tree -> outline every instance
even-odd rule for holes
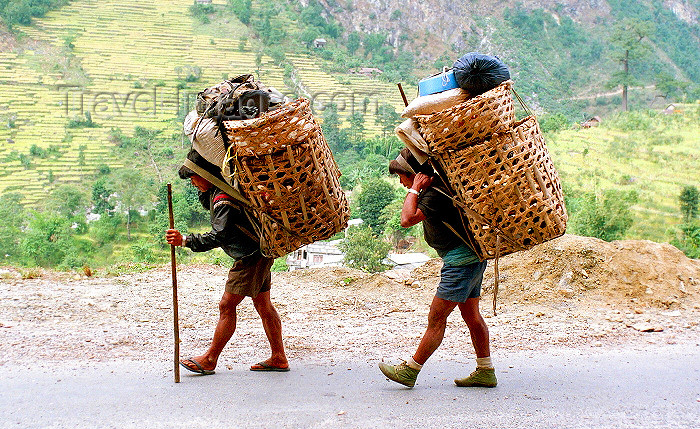
[[[399,195],[392,202],[383,209],[380,218],[385,224],[385,232],[391,239],[393,246],[397,246],[398,242],[409,234],[413,234],[417,227],[416,225],[407,228],[401,227],[401,213],[404,201],[404,195]]]
[[[347,238],[338,246],[345,254],[345,262],[348,266],[370,272],[376,272],[383,271],[386,267],[382,262],[386,257],[391,247],[390,244],[375,236],[371,228],[364,226],[357,226],[349,229]]]
[[[680,209],[685,223],[689,223],[698,217],[698,208],[700,197],[700,192],[697,187],[688,185],[684,187],[679,197],[680,203]]]
[[[123,169],[116,172],[112,185],[116,191],[116,193],[123,210],[126,212],[126,217],[127,236],[130,241],[131,238],[131,223],[134,212],[144,206],[150,199],[150,186],[138,170],[132,169]]]
[[[252,14],[252,0],[228,0],[229,7],[233,12],[236,16],[243,24],[248,25],[250,21]]]
[[[380,178],[369,180],[363,183],[357,200],[358,214],[363,220],[365,224],[369,226],[375,234],[379,234],[383,232],[385,226],[386,220],[381,218],[382,210],[393,201],[396,195],[395,189],[386,181]]]
[[[696,223],[689,223],[680,226],[680,236],[675,238],[670,243],[684,252],[687,257],[696,259],[700,258],[700,224]]]
[[[579,194],[569,193],[567,200],[567,207],[571,208],[571,231],[580,235],[596,237],[606,241],[620,240],[633,223],[633,218],[630,208],[637,200],[637,194],[633,191],[624,191],[609,189],[599,193],[583,192]]]
[[[333,152],[343,152],[349,148],[348,131],[340,128],[341,123],[336,104],[330,103],[324,107],[322,116],[323,120],[322,125],[322,129],[325,137],[330,147]]]
[[[49,213],[33,212],[33,216],[29,222],[27,229],[22,237],[20,246],[23,254],[32,262],[40,266],[55,266],[61,263],[67,255],[74,253],[74,244],[72,240],[73,233],[70,220],[55,213]]]
[[[349,116],[348,121],[350,125],[349,132],[349,136],[350,140],[357,150],[360,149],[364,135],[365,128],[364,121],[365,123],[364,115],[360,112],[356,112]]]
[[[22,195],[18,193],[8,193],[0,196],[0,219],[3,219],[0,223],[0,260],[5,261],[6,258],[15,259],[19,257],[20,253],[19,246],[22,234],[22,230],[26,223],[26,216],[24,207],[21,205]]]
[[[656,88],[660,94],[659,96],[667,99],[682,96],[690,85],[690,83],[677,80],[670,74],[666,72],[662,72],[657,75],[656,82]]]
[[[90,236],[96,241],[97,245],[101,247],[113,242],[117,241],[120,235],[120,227],[124,221],[123,217],[118,213],[103,213],[99,219],[90,223]]]
[[[372,54],[372,60],[376,59],[379,53],[387,38],[387,35],[384,33],[370,33],[365,36],[363,41],[365,58],[368,54]]]
[[[84,220],[88,203],[88,199],[86,193],[82,190],[72,185],[62,185],[52,191],[46,202],[46,206],[49,210],[53,210],[65,218],[72,219],[79,217]]]
[[[614,47],[613,58],[618,62],[622,64],[623,70],[614,73],[607,86],[611,88],[622,86],[622,107],[624,111],[628,111],[628,87],[632,85],[637,85],[638,81],[633,76],[630,71],[630,61],[642,58],[646,56],[650,53],[651,49],[648,45],[643,43],[643,40],[652,34],[654,30],[653,24],[649,22],[633,18],[626,18],[614,25],[612,35],[610,41]]]
[[[99,214],[104,214],[114,210],[114,204],[110,203],[109,199],[112,192],[107,186],[107,181],[103,176],[93,184],[92,193],[93,212]]]
[[[361,44],[360,34],[356,31],[352,31],[348,36],[346,46],[347,50],[350,55],[354,55],[355,53],[359,48]]]
[[[375,119],[375,123],[381,127],[383,133],[383,137],[386,138],[388,133],[393,133],[394,129],[401,121],[401,117],[396,111],[394,107],[388,104],[383,104],[378,107],[377,111],[377,115]]]

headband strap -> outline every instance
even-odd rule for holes
[[[408,171],[412,174],[416,174],[415,170],[413,169],[404,157],[400,154],[395,159],[399,165]]]
[[[218,188],[230,196],[242,203],[246,206],[251,207],[251,203],[246,198],[241,195],[239,191],[234,188],[230,185],[215,177],[215,176],[199,166],[189,159],[185,159],[183,165],[191,170],[201,177],[205,179]]]

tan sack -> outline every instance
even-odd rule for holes
[[[434,94],[422,96],[416,98],[404,108],[401,116],[405,118],[411,118],[417,115],[430,115],[444,110],[456,105],[464,102],[471,97],[469,93],[460,88],[456,88]]]

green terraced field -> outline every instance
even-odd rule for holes
[[[634,207],[635,221],[627,236],[662,242],[668,240],[667,229],[681,222],[678,197],[684,185],[700,186],[700,125],[697,112],[700,106],[684,105],[685,119],[679,126],[659,126],[653,130],[646,131],[624,132],[600,127],[559,132],[548,140],[548,145],[563,182],[571,188],[589,191],[599,191],[612,188],[637,191],[639,201]]]
[[[198,24],[187,11],[193,1],[77,0],[20,30],[31,40],[38,41],[33,48],[15,52],[0,52],[0,160],[0,193],[15,190],[23,193],[27,204],[32,205],[51,188],[63,183],[79,183],[92,175],[100,164],[122,167],[124,162],[114,156],[108,137],[112,127],[119,128],[129,136],[136,126],[179,133],[178,118],[187,110],[199,90],[238,74],[257,71],[255,57],[259,48],[249,43],[247,29],[232,16],[209,26]],[[660,134],[675,138],[674,143],[648,146],[658,130],[646,133],[613,131],[604,127],[565,131],[549,136],[548,144],[565,183],[572,188],[594,191],[611,188],[634,189],[639,193],[639,201],[635,208],[636,221],[628,236],[667,241],[665,230],[679,223],[678,195],[682,186],[700,184],[700,121],[695,120],[675,129],[663,129]],[[283,67],[263,55],[260,79],[284,92],[301,94],[312,98],[317,115],[330,101],[338,105],[340,117],[345,118],[356,110],[366,112],[365,126],[368,134],[380,134],[373,112],[379,104],[389,103],[399,112],[403,105],[395,85],[359,76],[325,72],[329,66],[316,57],[298,53],[286,55],[286,61],[293,66],[295,83],[285,79]],[[28,167],[16,154],[28,155],[32,145],[58,148],[60,155],[46,158],[32,157]],[[84,116],[88,111],[98,128],[67,128],[69,120]],[[180,89],[187,74],[201,72],[200,79]],[[406,83],[406,94],[415,95],[415,86]],[[85,157],[82,166],[78,159],[81,146]],[[215,4],[224,5],[225,0],[215,0]],[[70,58],[70,68],[63,65]]]
[[[63,157],[45,159],[33,158],[28,170],[18,161],[3,162],[0,168],[0,193],[14,189],[21,190],[30,206],[39,199],[35,190],[45,191],[61,183],[76,182],[93,173],[100,163],[119,168],[123,164],[112,155],[107,138],[112,127],[120,128],[127,136],[138,126],[154,129],[174,129],[178,126],[172,123],[193,100],[199,90],[235,75],[256,70],[255,49],[247,42],[241,50],[242,24],[231,17],[230,33],[221,38],[203,34],[189,13],[190,0],[144,2],[132,0],[78,0],[20,30],[30,38],[51,45],[59,53],[70,40],[75,64],[79,64],[85,82],[73,87],[74,76],[49,67],[49,73],[38,65],[60,60],[40,47],[22,52],[0,52],[0,119],[6,123],[13,121],[12,127],[0,127],[0,160],[14,151],[26,155],[33,144],[42,148],[59,147]],[[322,71],[318,58],[295,54],[287,59],[295,67],[298,82],[313,99],[317,114],[330,100],[338,105],[341,118],[348,116],[354,109],[360,109],[365,98],[371,99],[367,109],[366,129],[369,134],[380,132],[371,112],[381,103],[390,103],[400,110],[402,102],[394,85],[362,77],[351,77],[342,83],[335,77]],[[284,84],[283,69],[267,56],[263,56],[260,79],[284,92],[294,92]],[[67,128],[68,120],[83,117],[87,111],[99,128]],[[188,84],[185,89],[178,89],[178,84],[197,67],[201,72],[200,80]],[[77,165],[78,147],[86,145],[84,165]],[[53,173],[54,183],[49,183],[49,171]]]

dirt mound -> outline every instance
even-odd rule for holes
[[[691,308],[698,305],[700,288],[700,261],[687,258],[681,251],[671,245],[637,240],[606,242],[595,238],[566,235],[560,238],[536,247],[530,250],[505,257],[499,262],[501,287],[500,293],[505,300],[541,301],[571,299],[590,302],[595,301],[621,303],[626,302],[644,306]],[[493,283],[493,274],[491,270],[486,277],[485,290],[489,291]]]
[[[535,304],[548,304],[569,300],[590,303],[601,302],[618,304],[627,303],[636,307],[652,306],[662,308],[696,308],[700,302],[700,261],[687,258],[681,251],[671,245],[637,240],[606,242],[595,238],[567,235],[526,251],[507,256],[499,260],[499,299],[506,303],[528,302]],[[374,288],[400,284],[424,288],[434,288],[438,283],[442,262],[438,259],[434,259],[414,271],[394,270],[381,274],[369,275],[356,270],[342,269],[324,269],[305,274],[327,278],[342,276],[345,284]],[[489,296],[493,290],[494,280],[493,261],[490,261],[484,280],[484,293]]]

